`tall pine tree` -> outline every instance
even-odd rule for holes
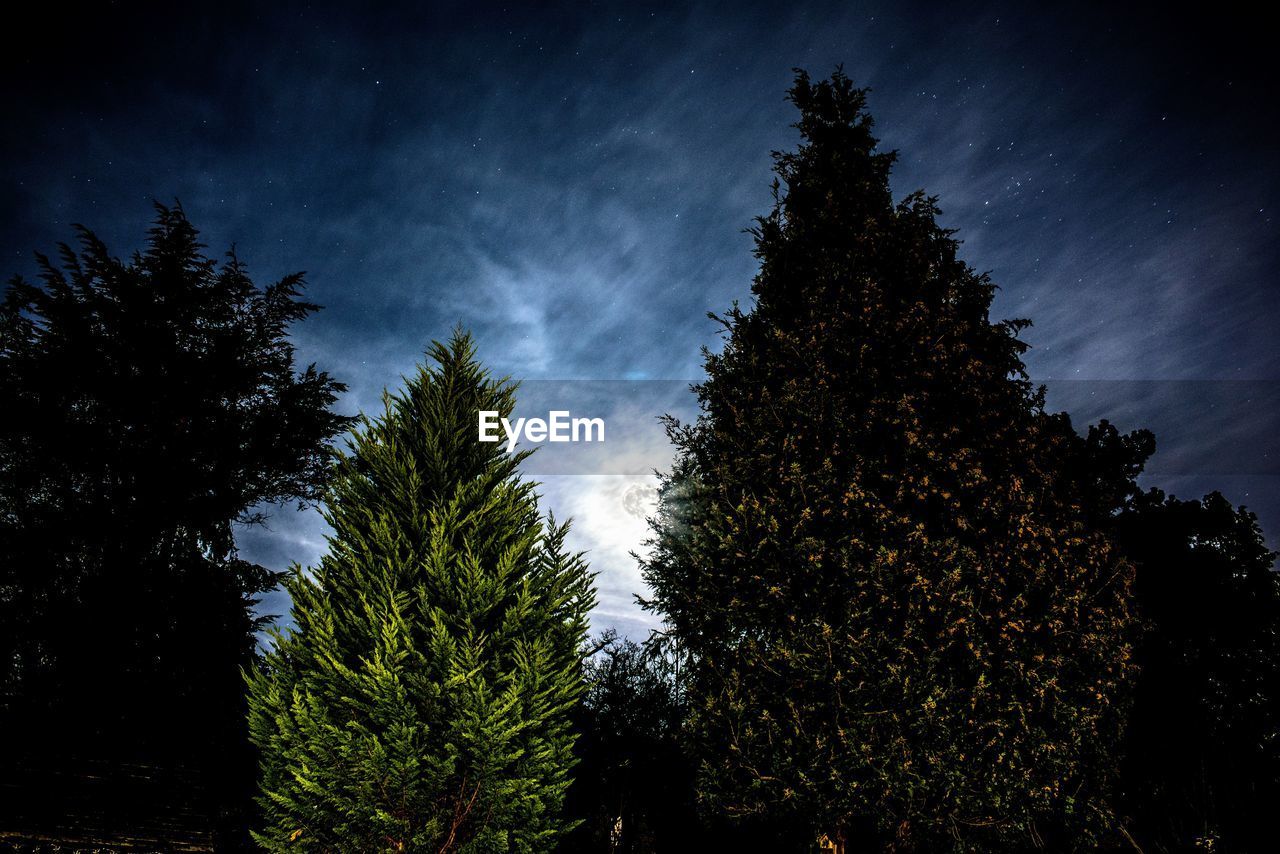
[[[571,710],[582,692],[581,657],[593,588],[582,558],[565,550],[566,526],[542,519],[533,484],[516,476],[523,453],[505,454],[500,444],[477,442],[477,411],[512,412],[515,386],[492,377],[476,362],[471,337],[457,333],[447,345],[435,343],[428,353],[437,365],[421,369],[400,394],[386,397],[381,417],[363,419],[337,469],[325,512],[333,530],[328,551],[312,574],[296,568],[287,582],[296,630],[278,635],[261,671],[250,674],[251,733],[262,754],[264,826],[257,839],[269,849],[465,852],[550,850],[566,827],[559,814],[572,763]]]
[[[749,313],[735,307],[721,320],[727,333],[723,352],[707,355],[697,423],[668,425],[679,454],[664,484],[646,573],[657,609],[692,656],[689,730],[702,761],[701,790],[706,805],[731,815],[790,826],[801,849],[821,833],[836,843],[923,849],[1089,845],[1111,827],[1112,752],[1118,739],[1131,671],[1130,568],[1089,525],[1089,483],[1062,472],[1083,450],[1066,416],[1050,416],[1024,371],[1019,331],[1027,322],[989,320],[994,285],[959,259],[953,232],[938,226],[935,199],[916,193],[895,204],[888,184],[894,154],[878,151],[864,97],[841,72],[816,84],[800,71],[788,97],[799,110],[799,149],[775,155],[775,209],[754,228],[759,266]]]

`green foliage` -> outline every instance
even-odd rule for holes
[[[1136,591],[1148,629],[1136,656],[1142,668],[1126,740],[1125,793],[1135,838],[1149,850],[1186,850],[1212,842],[1227,851],[1264,851],[1274,849],[1274,827],[1269,817],[1280,790],[1280,579],[1273,570],[1275,554],[1267,548],[1255,516],[1214,492],[1200,501],[1181,501],[1155,490],[1136,499],[1116,520],[1117,538],[1138,565]]]
[[[339,461],[326,504],[331,547],[312,574],[295,567],[287,582],[296,630],[275,636],[275,649],[250,679],[252,737],[262,752],[262,804],[267,820],[257,840],[271,850],[549,851],[566,828],[560,810],[572,763],[571,711],[582,693],[581,651],[594,592],[582,557],[565,551],[566,526],[541,518],[533,485],[515,474],[521,455],[476,440],[477,410],[512,411],[514,386],[492,378],[476,363],[470,336],[457,334],[448,345],[434,344],[429,353],[438,365],[421,369],[400,394],[386,397],[381,417],[361,420],[350,449]]]
[[[688,728],[701,761],[705,805],[733,817],[762,817],[789,828],[802,849],[817,837],[926,850],[1091,845],[1115,822],[1109,803],[1115,753],[1131,674],[1130,567],[1090,524],[1098,490],[1122,491],[1133,475],[1092,453],[1064,416],[1050,416],[1024,373],[1019,321],[989,321],[994,285],[959,259],[952,233],[938,225],[936,201],[916,192],[895,205],[888,182],[894,155],[877,151],[864,96],[842,73],[815,84],[801,71],[789,96],[799,110],[800,148],[776,155],[775,207],[754,229],[759,266],[750,313],[734,307],[721,321],[727,333],[723,352],[706,355],[706,380],[697,388],[703,412],[695,425],[669,424],[678,460],[663,486],[651,556],[645,566],[652,602],[691,655]],[[1094,480],[1065,474],[1070,462],[1089,461],[1103,470]]]

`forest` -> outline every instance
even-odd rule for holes
[[[12,279],[0,311],[0,841],[16,850],[200,850],[493,852],[1275,850],[1270,810],[1280,796],[1280,580],[1257,516],[1221,493],[1179,498],[1141,480],[1159,437],[1053,411],[1025,364],[1027,319],[992,319],[997,283],[962,259],[955,231],[939,224],[940,200],[919,191],[896,199],[889,182],[898,154],[879,145],[864,91],[839,70],[818,80],[798,70],[788,94],[799,143],[773,155],[773,205],[750,226],[756,269],[749,303],[712,314],[694,420],[664,419],[672,455],[637,563],[646,586],[634,591],[659,628],[640,639],[592,626],[597,574],[522,468],[535,448],[498,439],[520,396],[519,379],[496,375],[468,329],[439,329],[414,372],[358,416],[339,413],[344,377],[299,360],[293,333],[317,312],[300,273],[259,285],[234,249],[214,258],[181,204],[157,204],[143,250],[121,259],[88,227],[40,261],[40,280]],[[329,534],[319,563],[278,571],[242,558],[236,532],[265,526],[265,507],[318,507]],[[281,623],[256,606],[281,587],[290,605]]]

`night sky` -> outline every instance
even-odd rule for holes
[[[41,3],[33,23],[6,27],[0,247],[6,276],[34,271],[33,250],[51,251],[77,221],[95,229],[119,255],[139,247],[155,201],[180,201],[214,253],[234,244],[260,284],[299,268],[308,271],[308,296],[326,308],[293,331],[301,355],[350,385],[342,410],[374,409],[382,389],[413,369],[427,342],[460,323],[476,332],[482,358],[496,373],[534,380],[610,381],[611,408],[647,425],[700,370],[700,346],[718,346],[708,312],[748,298],[755,263],[745,228],[770,205],[770,151],[794,145],[793,109],[782,99],[796,65],[822,77],[840,63],[857,85],[867,86],[882,145],[901,151],[893,183],[898,196],[921,187],[940,198],[944,224],[959,229],[966,259],[1001,285],[992,317],[1030,317],[1028,369],[1081,424],[1102,417],[1155,430],[1162,447],[1146,481],[1189,498],[1215,488],[1258,512],[1272,544],[1280,531],[1280,346],[1276,76],[1264,26],[1225,3],[1212,4],[1213,19],[1170,10],[1109,12],[1102,5],[1020,11],[1015,5],[870,3],[677,6],[572,3],[539,11],[474,2],[377,11],[312,4],[95,4],[91,10]],[[576,539],[600,572],[601,605],[594,624],[642,636],[647,620],[630,600],[641,584],[629,550],[640,548],[654,480],[641,472],[664,461],[665,445],[651,443],[621,466],[616,461],[537,471],[550,507],[577,520]],[[325,547],[318,515],[278,511],[267,528],[241,532],[243,554],[275,568],[312,563]],[[604,385],[550,385],[572,409]]]

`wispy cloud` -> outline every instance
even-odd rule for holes
[[[952,5],[872,3],[678,8],[568,5],[496,18],[483,11],[429,6],[345,13],[276,8],[183,48],[182,60],[115,79],[112,68],[96,69],[83,95],[31,107],[4,135],[3,251],[13,272],[30,271],[30,251],[69,237],[69,222],[89,223],[121,253],[138,244],[150,199],[179,197],[215,251],[233,242],[260,280],[308,268],[311,297],[327,308],[294,331],[301,354],[350,384],[343,411],[378,409],[380,392],[413,370],[427,343],[460,322],[476,331],[482,358],[497,372],[532,380],[696,379],[702,346],[719,346],[705,312],[748,301],[755,264],[744,228],[769,207],[769,151],[794,145],[791,108],[782,99],[794,65],[822,75],[839,62],[870,95],[884,145],[902,151],[893,183],[899,194],[921,187],[940,196],[945,224],[959,228],[966,258],[1000,284],[995,316],[1032,316],[1030,367],[1035,379],[1277,379],[1280,357],[1272,339],[1280,319],[1275,158],[1217,108],[1239,84],[1197,68],[1192,82],[1120,26],[1099,27],[1074,10],[1026,12],[1013,4]],[[618,474],[614,469],[584,462],[579,477],[546,474],[547,505],[577,519],[578,538],[602,573],[600,621],[642,631],[645,617],[628,604],[640,581],[629,553],[645,535],[626,498],[647,476]],[[313,562],[323,545],[318,516],[279,513],[271,530],[243,533],[244,553],[271,566]],[[1249,498],[1273,534],[1280,525],[1280,487],[1264,477],[1250,482]],[[1143,411],[1159,424],[1189,423],[1178,395]],[[1257,436],[1273,416],[1261,406],[1239,410],[1243,433]],[[1171,98],[1188,85],[1213,95],[1195,103]],[[662,454],[643,440],[632,462]],[[638,395],[634,407],[665,406]]]

